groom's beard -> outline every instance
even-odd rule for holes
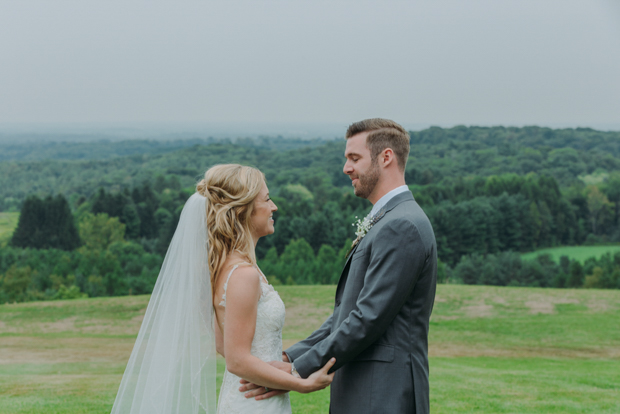
[[[369,169],[366,173],[362,174],[358,174],[358,184],[354,188],[354,192],[356,196],[367,199],[370,195],[374,189],[379,179],[380,175],[378,164],[376,161],[373,161]]]

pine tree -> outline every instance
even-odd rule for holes
[[[583,268],[579,262],[575,260],[575,261],[571,262],[570,269],[570,273],[568,279],[566,283],[567,287],[572,288],[577,288],[582,286],[585,278]]]
[[[45,210],[43,200],[36,196],[28,196],[23,203],[17,227],[12,237],[11,242],[12,246],[25,248],[29,247],[38,248],[42,248],[43,240],[40,230],[44,227],[45,221]]]
[[[45,230],[46,238],[46,246],[63,250],[72,250],[80,246],[80,239],[70,207],[65,197],[60,194],[55,197],[49,196],[45,199],[45,204],[49,206],[46,210]]]
[[[11,240],[11,245],[17,247],[41,249],[54,248],[64,250],[72,250],[78,247],[81,243],[71,210],[67,201],[61,194],[55,197],[49,196],[44,200],[34,195],[26,199],[23,204],[17,228]]]

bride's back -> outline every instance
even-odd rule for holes
[[[213,293],[213,304],[217,319],[216,319],[222,333],[224,332],[225,310],[226,310],[223,299],[224,299],[226,291],[226,287],[231,271],[237,267],[250,267],[252,271],[256,273],[257,278],[259,277],[259,273],[247,259],[240,253],[235,251],[226,259],[215,279]]]

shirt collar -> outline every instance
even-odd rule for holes
[[[380,209],[384,207],[391,199],[397,195],[409,190],[408,185],[402,185],[388,192],[375,203],[370,213],[371,218],[378,213]]]

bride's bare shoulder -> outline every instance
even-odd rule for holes
[[[236,269],[235,272],[244,268],[252,267],[252,264],[248,262],[246,258],[242,255],[236,252],[234,252],[228,256],[222,265],[220,269],[218,279],[226,278],[230,272],[233,268],[237,267],[237,271]]]
[[[247,262],[245,258],[239,254],[235,254],[229,256],[222,266],[218,276],[217,286],[222,288],[224,284],[228,283],[227,290],[231,289],[236,290],[240,288],[260,291],[260,274],[254,265]]]
[[[260,299],[261,293],[259,274],[255,268],[250,266],[239,266],[231,275],[229,279],[226,291],[227,303],[231,304],[234,303],[244,303],[248,305],[253,302],[256,307],[255,303]]]

